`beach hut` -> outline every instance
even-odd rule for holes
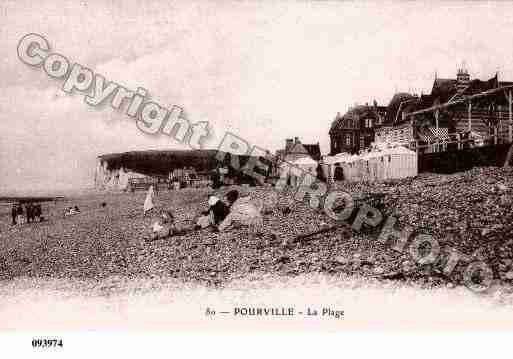
[[[300,184],[304,186],[309,186],[315,182],[317,177],[317,172],[318,162],[310,157],[303,157],[293,161],[294,168],[300,169],[299,176],[303,176],[302,182]],[[296,173],[293,174],[296,175]]]
[[[362,178],[363,180],[374,181],[380,181],[394,179],[398,179],[416,176],[418,174],[417,157],[417,153],[402,146],[393,146],[395,147],[382,148],[363,155],[361,161],[364,161],[361,167],[363,173]]]
[[[336,179],[337,167],[343,171],[343,180],[354,182],[361,181],[380,181],[412,177],[418,175],[417,158],[417,153],[402,146],[395,144],[380,144],[373,147],[371,151],[358,155],[340,154],[336,156],[326,157],[321,166],[324,174],[328,181],[332,181]]]
[[[355,176],[356,167],[354,165],[355,161],[357,161],[359,157],[358,156],[345,153],[340,153],[334,156],[326,156],[321,164],[321,168],[324,176],[328,182],[332,182],[338,179],[346,179],[351,178]],[[342,176],[338,175],[343,172]]]
[[[301,185],[304,186],[309,186],[314,183],[317,177],[317,172],[318,162],[314,160],[310,157],[302,157],[290,162],[283,162],[279,167],[280,177],[287,180],[287,184],[296,187]]]

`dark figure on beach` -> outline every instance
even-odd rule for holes
[[[34,205],[33,212],[33,219],[38,221],[39,222],[43,221],[42,220],[42,207],[40,203]]]
[[[16,220],[17,224],[22,224],[23,222],[23,218],[24,212],[23,208],[21,204],[18,204],[17,207],[17,218]]]
[[[34,207],[32,203],[28,203],[26,206],[27,223],[29,223],[33,222],[34,218]]]
[[[202,228],[206,228],[210,226],[216,226],[224,220],[229,213],[231,208],[227,205],[216,196],[210,196],[208,200],[208,209],[202,212],[200,217],[198,218],[194,229],[197,230]]]
[[[234,202],[236,202],[239,197],[239,192],[236,190],[230,190],[226,195],[227,200],[230,207],[232,206]]]
[[[218,169],[216,169],[212,175],[211,177],[212,181],[212,187],[213,189],[217,189],[221,187],[221,177]]]
[[[30,223],[31,221],[32,215],[31,204],[29,203],[28,202],[25,206],[26,219],[26,223]]]
[[[12,221],[12,225],[15,225],[16,224],[17,210],[17,205],[15,204],[13,204],[11,210]]]
[[[229,213],[230,211],[229,206],[227,206],[224,202],[219,199],[216,200],[214,204],[210,206],[208,212],[211,212],[213,216],[214,224],[217,225],[223,221]]]

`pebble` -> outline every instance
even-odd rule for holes
[[[206,230],[194,232],[168,240],[159,240],[148,243],[143,242],[153,219],[141,217],[144,194],[125,194],[116,196],[117,208],[113,203],[108,207],[117,209],[108,212],[96,210],[108,195],[76,202],[82,210],[81,216],[63,219],[51,218],[49,222],[34,229],[0,227],[0,237],[10,245],[0,248],[0,261],[12,277],[33,276],[46,276],[104,278],[113,275],[140,276],[158,276],[167,273],[184,280],[212,281],[212,276],[223,283],[253,271],[275,274],[282,265],[284,270],[308,274],[315,270],[364,273],[361,262],[369,262],[370,273],[412,272],[418,266],[410,260],[408,252],[402,254],[376,241],[379,228],[364,228],[365,232],[352,231],[350,236],[341,235],[342,229],[314,236],[305,244],[288,245],[288,238],[315,231],[335,222],[319,211],[312,210],[306,204],[290,201],[293,191],[289,189],[277,196],[275,189],[267,187],[247,188],[252,198],[266,204],[270,212],[264,216],[263,240],[243,227],[222,233],[212,233]],[[457,248],[459,252],[469,256],[480,248],[481,257],[496,271],[501,261],[504,270],[511,270],[513,255],[513,243],[504,242],[513,236],[513,211],[510,190],[513,186],[513,169],[485,167],[450,175],[420,174],[417,178],[380,183],[335,183],[332,190],[343,190],[354,195],[356,207],[364,201],[379,209],[385,217],[392,216],[396,218],[396,227],[399,231],[405,224],[411,226],[421,233],[430,234],[435,238],[444,238],[443,245]],[[196,215],[207,208],[207,190],[160,192],[155,199],[156,205],[172,209],[179,224],[191,223]],[[43,240],[45,246],[33,246]],[[353,262],[355,266],[341,266]],[[223,195],[223,190],[215,193]]]

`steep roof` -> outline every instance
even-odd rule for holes
[[[402,104],[410,101],[416,98],[411,94],[402,92],[400,93],[396,93],[392,98],[388,106],[387,111],[386,119],[385,123],[390,124],[394,123],[397,116],[397,114],[400,109]]]
[[[457,88],[458,83],[456,79],[435,79],[431,94],[433,98],[439,98],[441,103],[443,103],[460,98],[465,96],[477,94],[504,85],[498,81],[497,75],[485,81],[477,79],[471,80],[465,88],[460,93]]]
[[[458,80],[454,79],[444,79],[438,78],[434,80],[434,81],[431,93],[432,97],[439,98],[442,103],[446,102],[455,95],[458,91],[456,85]]]
[[[294,143],[288,151],[286,151],[288,155],[289,154],[304,154],[309,155],[308,151],[307,150],[302,143]]]
[[[491,89],[499,87],[499,83],[497,77],[498,76],[496,76],[486,81],[482,81],[478,79],[472,80],[462,93],[465,95],[471,95],[479,93],[490,90]]]
[[[315,144],[303,144],[303,146],[307,151],[308,153],[314,160],[319,161],[321,157],[321,152],[319,143]]]

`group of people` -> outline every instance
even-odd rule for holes
[[[22,224],[26,223],[39,222],[43,220],[42,213],[42,207],[40,203],[35,204],[31,203],[27,203],[24,208],[21,203],[16,203],[18,204],[13,204],[11,211],[12,221],[12,225]]]
[[[212,195],[208,198],[208,209],[202,212],[197,218],[193,227],[179,227],[175,222],[173,214],[169,211],[162,212],[159,219],[152,225],[152,231],[151,240],[161,239],[195,230],[210,228],[215,231],[222,232],[234,227],[245,226],[257,231],[262,222],[261,208],[252,203],[250,196],[240,196],[238,190],[231,190],[226,195],[226,202],[219,198],[218,196]]]
[[[211,227],[217,231],[224,231],[234,227],[245,226],[254,228],[260,226],[262,221],[261,208],[253,203],[250,196],[241,196],[237,190],[231,190],[226,195],[226,203],[216,196],[210,196],[208,202],[209,206],[208,210],[204,211],[197,221],[197,225],[201,228]]]

